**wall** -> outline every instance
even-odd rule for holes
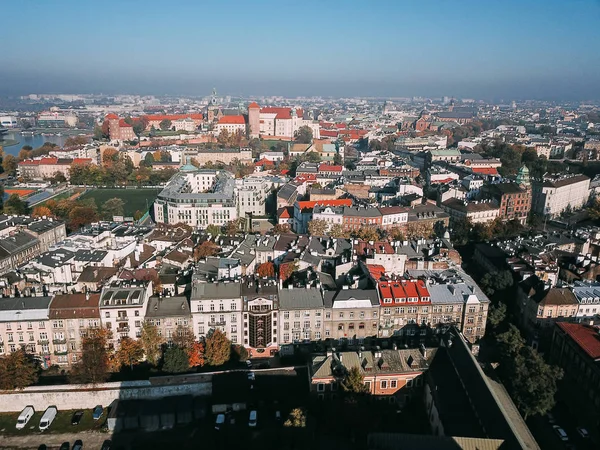
[[[36,411],[42,411],[51,405],[55,405],[59,410],[76,409],[90,409],[97,405],[108,406],[114,399],[155,399],[170,396],[188,395],[201,396],[209,396],[212,392],[212,375],[186,375],[185,376],[157,377],[142,381],[105,383],[96,385],[69,385],[28,387],[21,391],[0,393],[0,412],[10,412],[21,411],[25,406],[32,405]]]

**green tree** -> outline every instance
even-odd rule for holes
[[[97,210],[91,207],[87,206],[76,206],[71,209],[68,216],[69,218],[69,228],[72,230],[77,230],[82,227],[98,221],[98,217]]]
[[[28,207],[27,203],[20,198],[18,194],[15,193],[10,195],[9,199],[4,203],[4,213],[9,214],[22,215],[28,213]]]
[[[110,335],[109,329],[102,328],[88,329],[82,341],[82,353],[80,359],[72,368],[68,377],[72,383],[93,384],[104,382],[109,378],[110,362],[110,357],[107,346]]]
[[[547,364],[537,351],[528,346],[522,348],[518,354],[507,363],[509,386],[509,391],[517,407],[525,419],[534,414],[544,414],[555,406],[555,395],[557,391],[557,382],[563,378],[563,369]]]
[[[212,224],[206,228],[206,233],[207,233],[212,236],[218,236],[220,233],[221,235],[221,229],[219,226]]]
[[[233,346],[232,347],[232,356],[234,356],[238,361],[243,362],[247,360],[249,355],[248,351],[244,346],[240,345],[235,345]]]
[[[343,165],[343,160],[342,156],[338,153],[337,152],[334,156],[333,163],[336,165]]]
[[[4,172],[8,173],[10,175],[14,175],[16,172],[18,161],[16,157],[12,155],[8,154],[3,157],[2,162],[2,166],[4,170]]]
[[[22,349],[20,349],[0,359],[0,390],[9,390],[22,389],[37,382],[38,378],[39,367],[35,360]]]
[[[187,371],[189,368],[189,358],[187,353],[184,349],[174,346],[166,350],[164,354],[164,361],[162,371],[169,373],[181,373]]]
[[[350,236],[350,232],[345,230],[342,224],[333,224],[329,232],[329,236],[336,238],[349,238]]]
[[[212,366],[218,366],[222,365],[230,359],[231,351],[231,344],[223,332],[218,329],[213,329],[206,338],[205,347],[205,357],[208,364]]]
[[[525,344],[525,341],[520,332],[518,328],[514,325],[510,323],[509,329],[505,332],[497,336],[497,341],[500,347],[501,353],[504,357],[509,358],[513,358],[517,354],[518,354]]]
[[[172,125],[171,121],[168,119],[163,119],[159,124],[160,129],[164,131],[166,131],[170,129]]]
[[[341,386],[344,392],[355,394],[363,394],[368,392],[368,388],[364,385],[364,378],[358,366],[354,366],[347,372],[344,378],[341,383]]]
[[[489,310],[487,318],[488,322],[492,328],[496,328],[504,321],[506,317],[507,309],[506,304],[501,302],[497,302],[499,303],[491,306]]]
[[[189,354],[192,348],[195,343],[195,339],[193,331],[190,326],[178,325],[172,335],[172,343],[176,346],[185,350]]]
[[[481,279],[479,284],[487,295],[490,296],[494,295],[495,293],[506,289],[512,286],[514,281],[511,271],[506,270],[489,273],[490,272],[486,273]]]
[[[107,200],[102,206],[102,210],[106,219],[112,220],[113,216],[124,216],[124,209],[125,201],[120,198],[116,197]]]
[[[138,140],[147,127],[148,124],[148,120],[143,116],[141,117],[136,119],[133,123],[132,127],[134,132],[138,138]]]
[[[287,419],[284,423],[284,427],[302,428],[306,427],[306,411],[302,408],[295,408],[291,410]]]
[[[312,142],[313,137],[313,133],[311,128],[307,126],[301,126],[295,133],[295,141],[299,143],[308,144]]]
[[[142,326],[140,341],[142,345],[147,361],[154,366],[158,365],[161,355],[161,346],[164,342],[163,338],[160,335],[157,327],[153,324],[147,321],[143,321]]]

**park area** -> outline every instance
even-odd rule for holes
[[[81,200],[94,199],[99,209],[102,209],[102,205],[108,200],[116,197],[124,201],[124,216],[133,216],[136,211],[146,212],[162,189],[147,188],[127,189],[122,189],[92,189],[88,191],[79,198]]]

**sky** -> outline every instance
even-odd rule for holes
[[[600,100],[600,0],[339,0],[276,1],[266,0],[180,0],[175,2],[152,0],[15,0],[1,2],[2,25],[0,29],[0,94],[55,93],[121,93],[207,96],[214,86],[222,94],[250,96],[274,95],[291,96],[412,96],[503,99]]]

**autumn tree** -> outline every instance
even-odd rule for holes
[[[104,217],[112,221],[113,216],[124,216],[124,209],[125,201],[117,197],[113,198],[109,199],[102,205],[102,209]]]
[[[235,345],[233,346],[232,347],[232,356],[236,359],[241,362],[243,362],[247,360],[249,355],[248,351],[244,346],[240,345]]]
[[[189,357],[187,353],[184,349],[175,346],[167,349],[164,354],[162,371],[169,373],[181,373],[187,371],[189,368]]]
[[[376,229],[371,227],[365,226],[353,232],[354,237],[366,241],[378,241],[380,238],[378,233]]]
[[[394,227],[389,230],[388,234],[391,239],[401,241],[407,240],[404,232],[401,228],[397,227]]]
[[[102,162],[105,167],[111,167],[114,163],[118,161],[119,157],[119,152],[116,148],[112,147],[107,147],[102,153]]]
[[[327,221],[319,219],[316,219],[309,222],[308,227],[308,233],[312,236],[324,236],[329,228],[329,225]]]
[[[260,277],[267,277],[271,278],[275,276],[275,268],[273,263],[269,261],[266,262],[261,264],[256,268],[256,274]]]
[[[147,127],[148,123],[148,121],[146,117],[143,116],[138,118],[133,122],[132,127],[135,134],[138,138],[138,140]]]
[[[98,221],[98,215],[96,209],[88,206],[76,206],[71,209],[68,216],[69,220],[69,228],[72,230],[77,230],[82,227]]]
[[[35,383],[38,379],[39,365],[35,360],[22,349],[12,352],[7,356],[0,358],[0,390],[9,390],[22,389]]]
[[[111,336],[110,331],[104,328],[93,328],[88,330],[82,341],[82,353],[79,360],[71,369],[69,376],[70,381],[74,383],[91,384],[95,384],[103,382],[109,378],[110,360],[110,356],[107,348],[108,340]]]
[[[214,237],[215,236],[219,236],[217,235],[221,234],[221,229],[219,226],[212,224],[206,228],[206,233]]]
[[[295,141],[299,143],[308,144],[312,143],[313,135],[312,129],[308,126],[301,126],[295,133]]]
[[[133,365],[141,361],[144,355],[143,347],[140,341],[132,339],[128,337],[123,337],[120,341],[119,347],[114,356],[115,367],[118,371],[123,367],[128,366],[133,370]]]
[[[337,238],[349,238],[350,236],[350,232],[344,229],[344,228],[342,224],[333,224],[328,234],[332,237]]]
[[[276,234],[283,234],[290,233],[290,228],[289,224],[278,224],[274,226],[273,231]]]
[[[296,261],[285,263],[280,264],[279,269],[279,277],[282,281],[286,281],[294,272],[298,270],[298,265]]]
[[[193,256],[195,261],[211,256],[215,256],[219,253],[220,249],[218,245],[211,241],[204,241],[199,245],[194,248]]]
[[[159,124],[160,129],[164,131],[166,131],[170,129],[172,125],[172,124],[171,120],[167,119],[163,119]]]
[[[227,234],[231,236],[235,235],[238,231],[240,227],[241,222],[240,219],[236,219],[226,223],[225,227],[226,233]]]
[[[142,326],[140,341],[148,362],[155,366],[158,364],[161,354],[161,346],[164,341],[160,335],[156,326],[148,321],[143,321]]]
[[[4,172],[8,173],[10,175],[14,175],[16,172],[18,161],[16,157],[12,155],[9,154],[4,156],[2,160],[2,166],[4,170]]]
[[[205,357],[208,364],[212,366],[219,366],[230,360],[231,350],[231,343],[220,329],[213,329],[206,338],[205,347]]]
[[[52,216],[52,211],[46,206],[36,206],[33,210],[31,215],[34,217],[38,217],[37,218],[46,216],[47,217]]]
[[[200,342],[194,342],[191,347],[188,351],[188,362],[190,367],[199,367],[203,366],[206,362],[204,356],[205,351],[204,344]]]
[[[85,145],[89,142],[89,138],[86,136],[70,136],[65,140],[64,147],[69,147],[76,146]]]
[[[177,326],[171,338],[172,344],[189,352],[195,342],[193,330],[188,326],[181,325],[177,325]]]
[[[287,419],[283,424],[285,427],[302,428],[306,427],[306,412],[304,408],[295,408],[291,410]]]

